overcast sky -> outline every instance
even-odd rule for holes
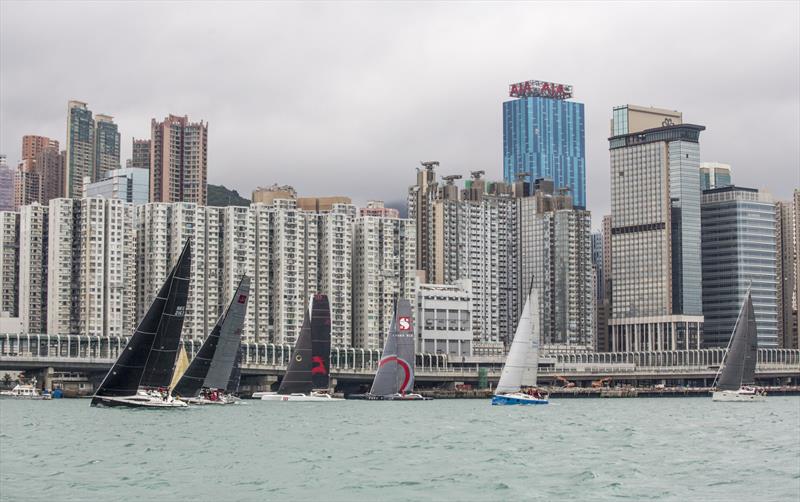
[[[292,3],[20,2],[0,1],[0,148],[12,165],[20,158],[22,134],[38,134],[65,141],[67,100],[87,101],[92,112],[113,115],[123,137],[122,162],[130,156],[131,137],[150,137],[150,119],[173,113],[209,122],[209,183],[223,183],[248,197],[253,188],[275,182],[294,185],[304,195],[349,194],[357,203],[374,198],[402,202],[420,160],[440,160],[440,175],[484,169],[493,180],[502,177],[502,107],[510,82],[537,79],[573,84],[576,99],[586,104],[587,199],[596,223],[609,209],[608,123],[613,105],[629,103],[682,110],[685,121],[708,127],[701,135],[701,159],[730,163],[736,184],[765,188],[784,199],[800,184],[800,3],[538,3]]]

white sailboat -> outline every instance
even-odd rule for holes
[[[718,402],[754,402],[766,400],[766,392],[754,386],[754,379],[757,356],[757,330],[750,288],[748,288],[745,299],[741,308],[721,367],[716,380],[711,400]]]
[[[535,290],[532,286],[528,296],[518,323],[517,328],[492,401],[492,405],[529,405],[548,404],[547,395],[536,389],[538,365],[539,339],[538,304],[538,296]],[[527,391],[522,390],[527,387]]]

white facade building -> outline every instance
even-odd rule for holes
[[[473,343],[472,316],[473,312],[472,287],[469,279],[456,281],[453,285],[427,284],[416,283],[416,300],[415,305],[417,352],[436,353],[447,354],[451,360],[472,355]]]

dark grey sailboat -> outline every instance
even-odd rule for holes
[[[277,392],[259,393],[261,399],[267,401],[314,401],[321,402],[342,400],[334,398],[328,393],[329,377],[330,337],[330,309],[327,295],[318,294],[313,297],[310,315],[307,309],[304,313],[304,321],[293,351],[289,365]]]
[[[188,295],[191,260],[191,244],[187,241],[178,259],[139,325],[94,395],[90,405],[137,407],[185,407],[186,403],[172,397],[169,388],[175,365]]]
[[[755,387],[755,371],[758,345],[756,320],[752,302],[751,292],[749,288],[739,313],[718,378],[717,384],[711,400],[736,402],[759,401],[765,400],[766,394],[762,390]]]
[[[423,396],[413,393],[415,352],[413,320],[410,302],[402,298],[397,301],[394,315],[379,366],[370,391],[365,397],[371,400],[427,400]]]
[[[243,276],[228,307],[204,342],[175,387],[174,393],[192,404],[228,404],[237,400],[226,393],[241,346],[241,336],[249,295],[250,277]]]

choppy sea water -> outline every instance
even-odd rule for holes
[[[800,397],[770,397],[766,403],[712,403],[710,398],[611,399],[581,399],[554,401],[551,405],[534,407],[493,407],[486,400],[444,400],[424,402],[381,402],[291,403],[248,401],[240,405],[163,411],[90,408],[88,400],[0,401],[0,500],[34,500],[348,500],[756,500],[795,501],[800,499]]]

